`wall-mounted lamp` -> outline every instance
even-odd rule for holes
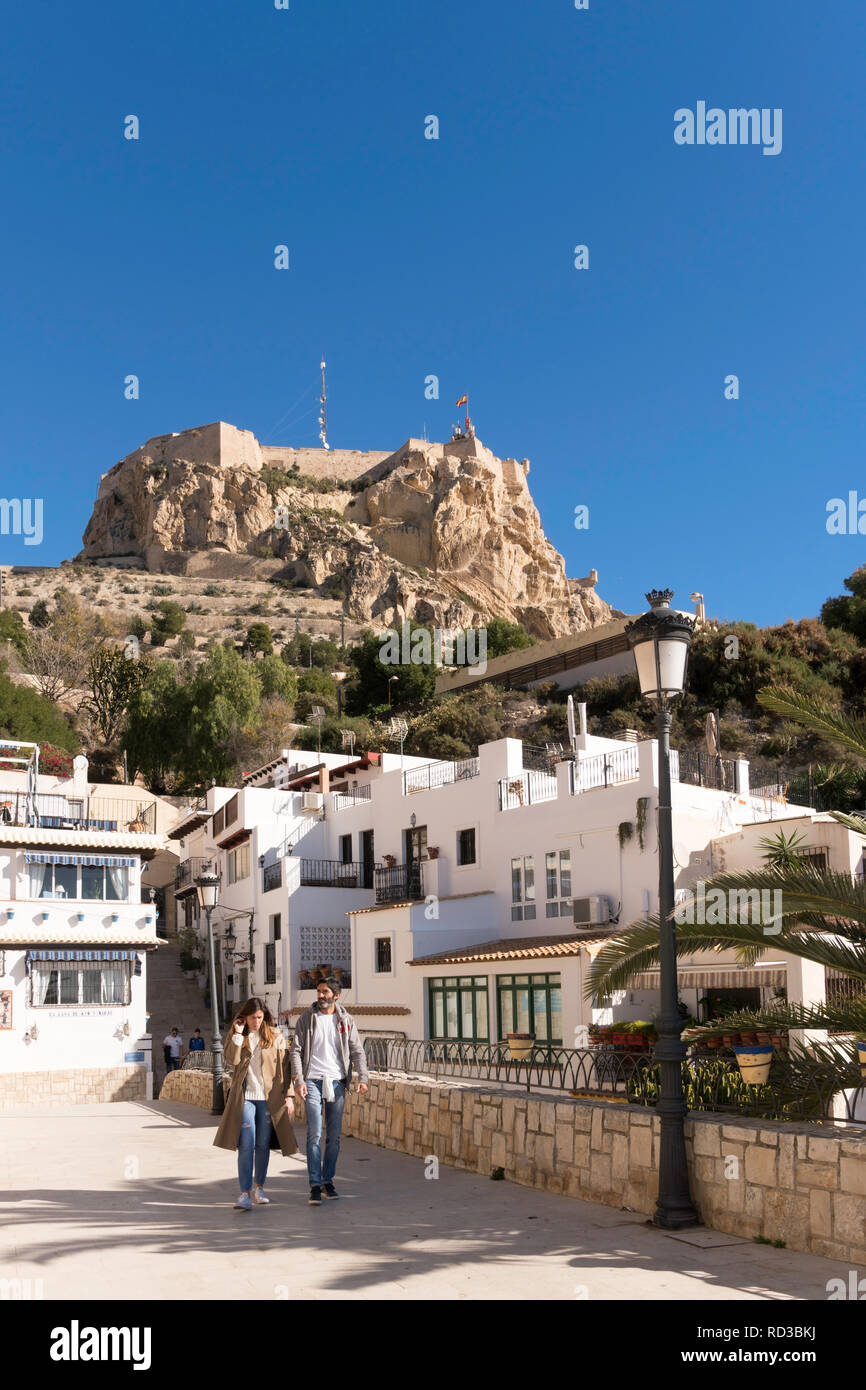
[[[85,914],[82,912],[78,912],[76,915],[78,923],[84,922],[85,918]]]
[[[24,1034],[24,1041],[29,1042],[36,1042],[39,1036],[39,1031],[37,1025],[33,1024],[29,1031]]]
[[[125,1020],[122,1028],[122,1032],[124,1037],[128,1037],[130,1034],[130,1028],[129,1021]]]
[[[6,914],[7,920],[12,920],[15,915],[15,909],[7,909]]]
[[[265,855],[263,854],[259,856],[258,862],[260,867],[264,867],[265,861]]]
[[[115,912],[111,914],[111,919],[112,923],[117,923],[119,920],[119,913]]]

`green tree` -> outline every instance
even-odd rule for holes
[[[24,662],[35,679],[40,693],[54,701],[84,684],[89,661],[93,653],[102,647],[113,633],[112,627],[99,615],[83,606],[72,596],[62,589],[55,592],[56,606],[47,627],[28,630],[22,645]]]
[[[497,616],[486,623],[487,658],[490,659],[517,650],[523,649],[533,645],[533,639],[517,624]]]
[[[273,651],[274,640],[272,631],[266,623],[260,622],[252,625],[248,628],[243,647],[245,652],[250,653],[261,652],[269,656]]]
[[[431,697],[434,693],[437,669],[433,663],[413,662],[404,665],[382,660],[382,653],[388,656],[388,647],[382,636],[368,629],[350,652],[351,673],[345,688],[346,709],[349,713],[363,715],[388,704],[389,678],[396,677],[391,688],[392,705],[402,706]],[[410,624],[409,656],[413,634],[424,629],[422,624]]]
[[[211,780],[226,782],[231,770],[232,760],[229,742],[244,727],[254,724],[260,701],[262,688],[254,667],[237,653],[217,647],[198,667],[188,687],[189,702],[188,717],[189,742],[180,767],[188,785],[200,786]]]
[[[266,656],[256,665],[256,673],[261,683],[263,699],[269,699],[275,696],[280,698],[289,706],[293,705],[298,693],[298,678],[296,672],[274,653]]]
[[[162,660],[152,665],[143,685],[130,696],[124,738],[130,776],[141,774],[150,790],[159,793],[173,790],[177,781],[178,770],[189,762],[188,744],[190,703],[188,686],[179,684],[173,662]]]
[[[47,602],[43,599],[39,599],[32,607],[29,614],[29,620],[31,627],[38,628],[43,628],[48,626],[51,621],[51,615]]]
[[[0,737],[29,742],[48,743],[76,754],[80,747],[79,739],[68,721],[53,702],[39,694],[29,686],[16,684],[6,673],[6,662],[0,659]]]
[[[295,713],[298,723],[308,720],[313,705],[321,705],[327,714],[335,714],[337,707],[337,688],[335,679],[324,671],[314,667],[309,670],[301,671],[298,677],[298,692],[295,704]]]
[[[339,664],[341,657],[340,647],[330,639],[322,638],[314,641],[308,633],[298,632],[283,646],[281,654],[283,660],[295,667],[308,669],[311,665],[330,672]]]
[[[92,716],[97,733],[107,745],[113,743],[121,730],[131,698],[146,683],[150,668],[147,661],[130,659],[122,649],[103,647],[92,654],[89,660],[85,684],[88,693],[82,707]]]
[[[843,581],[850,594],[827,599],[821,610],[821,619],[827,627],[838,628],[855,636],[859,643],[866,644],[866,565],[859,567]]]
[[[11,644],[18,653],[23,656],[26,631],[23,621],[19,612],[9,609],[0,609],[0,644],[7,643]]]
[[[170,600],[160,600],[151,622],[151,644],[155,646],[165,645],[168,639],[179,634],[185,626],[186,620],[186,615],[180,605]]]

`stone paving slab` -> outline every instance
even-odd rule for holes
[[[216,1121],[204,1112],[177,1102],[131,1102],[4,1112],[0,1120],[0,1278],[41,1279],[46,1300],[114,1298],[176,1300],[222,1298],[334,1300],[409,1299],[824,1300],[829,1278],[849,1279],[847,1264],[746,1242],[692,1245],[649,1227],[639,1215],[484,1178],[440,1164],[438,1179],[425,1178],[425,1161],[344,1137],[337,1177],[342,1200],[310,1208],[304,1159],[272,1154],[268,1184],[271,1206],[237,1213],[236,1157],[211,1145]]]

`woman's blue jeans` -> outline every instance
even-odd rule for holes
[[[242,1119],[238,1145],[238,1171],[240,1192],[251,1192],[255,1159],[255,1182],[257,1186],[264,1186],[268,1169],[272,1123],[266,1100],[244,1100]]]

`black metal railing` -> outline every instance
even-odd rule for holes
[[[734,792],[738,791],[737,765],[734,760],[719,757],[698,749],[686,749],[671,750],[671,778],[685,784],[706,787],[715,790]]]
[[[358,861],[346,861],[301,858],[300,882],[302,886],[314,886],[340,888],[373,888],[372,866]]]
[[[589,1049],[573,1049],[542,1043],[536,1044],[527,1060],[514,1061],[507,1042],[480,1043],[451,1040],[410,1040],[365,1038],[365,1053],[370,1070],[489,1082],[564,1093],[585,1098],[599,1097],[652,1107],[659,1102],[660,1066],[646,1050],[628,1051],[605,1046]],[[743,1080],[735,1060],[694,1049],[683,1063],[683,1084],[689,1110],[730,1114],[757,1118],[823,1124],[866,1124],[866,1086],[853,1055],[848,1074],[832,1070],[817,1061],[799,1060],[786,1053],[776,1052],[767,1085],[753,1086]]]
[[[174,891],[176,895],[195,887],[195,879],[204,872],[213,872],[219,874],[219,867],[218,860],[212,856],[193,856],[177,865],[175,874]]]
[[[557,762],[573,759],[573,754],[571,750],[558,743],[550,743],[543,746],[533,745],[523,742],[522,747],[522,766],[526,770],[554,773]]]
[[[359,786],[345,792],[334,792],[333,797],[333,807],[335,811],[353,807],[371,800],[372,791],[370,783]]]
[[[156,833],[156,803],[140,803],[130,799],[83,796],[79,798],[57,794],[28,794],[21,790],[6,791],[0,790],[0,823],[47,828],[113,831],[128,831],[134,833]]]
[[[374,880],[376,903],[397,902],[424,899],[423,869],[421,863],[415,861],[409,864],[378,867],[374,867]]]

